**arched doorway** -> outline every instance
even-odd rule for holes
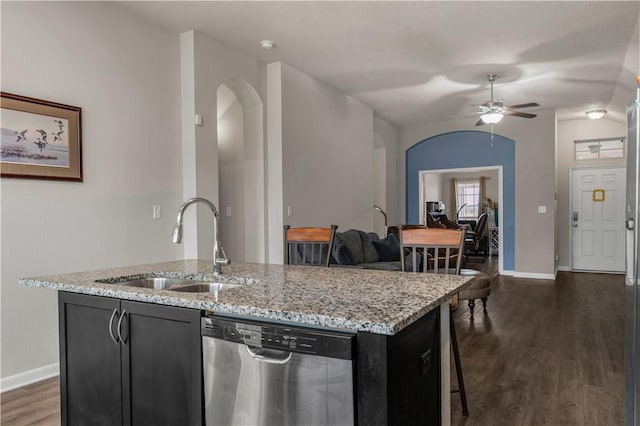
[[[218,168],[219,198],[221,221],[221,236],[228,256],[234,261],[264,263],[266,256],[264,147],[263,136],[263,103],[254,88],[245,81],[231,78],[219,87],[217,93]]]
[[[458,131],[437,135],[420,141],[406,151],[406,223],[419,223],[420,177],[420,172],[427,170],[459,169],[481,167],[501,166],[502,174],[502,205],[500,209],[502,241],[501,271],[514,271],[515,261],[515,142],[508,138],[479,131]]]

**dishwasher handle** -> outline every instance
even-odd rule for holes
[[[292,357],[293,353],[291,352],[253,347],[245,344],[245,347],[249,355],[254,359],[258,361],[267,363],[272,364],[280,364],[280,365],[288,363]]]

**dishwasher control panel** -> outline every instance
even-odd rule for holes
[[[352,359],[354,334],[293,327],[243,320],[236,321],[228,318],[204,317],[201,321],[201,335],[248,345],[253,347],[273,349],[346,359]]]

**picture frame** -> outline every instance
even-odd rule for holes
[[[4,92],[0,92],[0,120],[1,126],[0,143],[0,177],[73,181],[82,182],[81,109],[82,108]]]

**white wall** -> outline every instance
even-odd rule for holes
[[[283,63],[279,62],[269,63],[265,68],[267,76],[262,81],[267,93],[266,123],[267,149],[267,192],[269,201],[267,205],[267,224],[268,242],[267,259],[268,263],[284,263],[283,236],[284,212],[283,208],[284,200],[283,153],[283,119],[282,73]]]
[[[245,262],[245,227],[244,221],[245,209],[244,200],[245,196],[244,167],[244,141],[242,105],[232,91],[227,86],[223,85],[218,89],[218,125],[219,195],[221,221],[220,228],[220,235],[227,256],[235,262]]]
[[[373,167],[373,190],[374,192],[373,203],[382,209],[386,213],[387,208],[386,203],[386,150],[381,138],[376,134],[374,134]],[[376,211],[374,215],[374,226],[373,231],[381,235],[385,235],[385,222],[384,217],[381,213]]]
[[[385,153],[385,202],[386,212],[388,216],[388,224],[391,225],[403,223],[399,214],[400,210],[398,204],[399,200],[397,191],[398,179],[397,165],[398,159],[398,128],[386,121],[374,115],[373,120],[373,129],[374,133],[384,145]],[[379,216],[381,214],[375,213]]]
[[[627,48],[621,71],[616,85],[615,90],[610,102],[606,107],[609,112],[607,115],[608,119],[626,123],[626,107],[634,100],[637,87],[636,77],[640,69],[640,33],[639,29],[640,23],[640,19],[636,24],[635,28],[631,35]]]
[[[558,248],[559,260],[558,265],[560,269],[567,269],[571,266],[570,249],[570,230],[571,224],[569,207],[570,203],[571,189],[569,185],[569,175],[572,168],[615,166],[626,166],[626,158],[616,159],[588,160],[574,161],[574,141],[601,138],[626,137],[627,133],[626,123],[621,123],[604,118],[598,120],[589,120],[591,119],[562,121],[558,122],[558,162],[557,166],[558,184]]]
[[[293,226],[328,226],[335,223],[342,231],[352,228],[373,231],[373,113],[371,108],[323,83],[287,65],[282,63],[282,122],[283,203],[285,215],[290,205],[294,215],[284,218],[285,222]]]
[[[443,201],[448,209],[449,207],[447,199],[443,198],[443,189],[442,191],[443,180],[442,173],[426,173],[422,175],[422,197],[420,198],[419,211],[419,215],[418,215],[420,223],[424,223],[425,219],[425,213],[426,201]]]
[[[3,2],[1,20],[2,42],[2,90],[14,93],[82,107],[82,140],[84,183],[72,183],[2,178],[2,235],[1,310],[1,373],[4,385],[6,377],[58,363],[57,295],[55,291],[17,286],[16,281],[22,277],[161,261],[180,257],[180,248],[171,243],[171,231],[177,207],[181,200],[179,57],[178,39],[161,28],[135,18],[114,3]],[[152,205],[162,206],[162,220],[152,220]]]
[[[555,113],[551,111],[538,111],[535,119],[523,119],[515,117],[507,117],[493,129],[495,133],[515,140],[516,148],[515,168],[516,172],[515,251],[515,275],[535,277],[551,277],[555,272],[554,249],[554,235],[555,160]],[[401,127],[398,149],[398,191],[402,217],[405,217],[405,151],[416,143],[433,136],[453,131],[474,129],[474,119],[419,123]],[[547,206],[547,214],[538,214],[538,205]]]
[[[441,201],[446,202],[445,198],[443,198],[443,191],[442,184],[443,180],[442,173],[427,173],[423,175],[423,185],[424,201]]]
[[[182,130],[183,199],[197,196],[207,198],[219,207],[217,119],[217,90],[223,84],[229,84],[236,95],[242,92],[252,92],[254,99],[243,101],[244,106],[253,110],[248,114],[244,113],[244,123],[250,120],[248,116],[262,116],[261,102],[258,98],[258,60],[216,40],[194,31],[188,31],[180,35],[181,68]],[[197,220],[194,211],[188,211],[185,216],[184,243],[184,256],[190,258],[197,257],[207,259],[211,257],[213,235],[212,214],[201,206],[197,211]],[[197,112],[203,116],[203,125],[195,127],[194,116]],[[261,151],[254,168],[264,167]],[[264,226],[261,227],[258,244],[264,244]],[[262,128],[256,125],[255,134],[262,140]],[[264,192],[252,194],[253,198],[262,199]],[[263,184],[262,170],[257,170],[258,176]],[[246,136],[248,129],[242,130]],[[259,108],[250,108],[259,104]]]

